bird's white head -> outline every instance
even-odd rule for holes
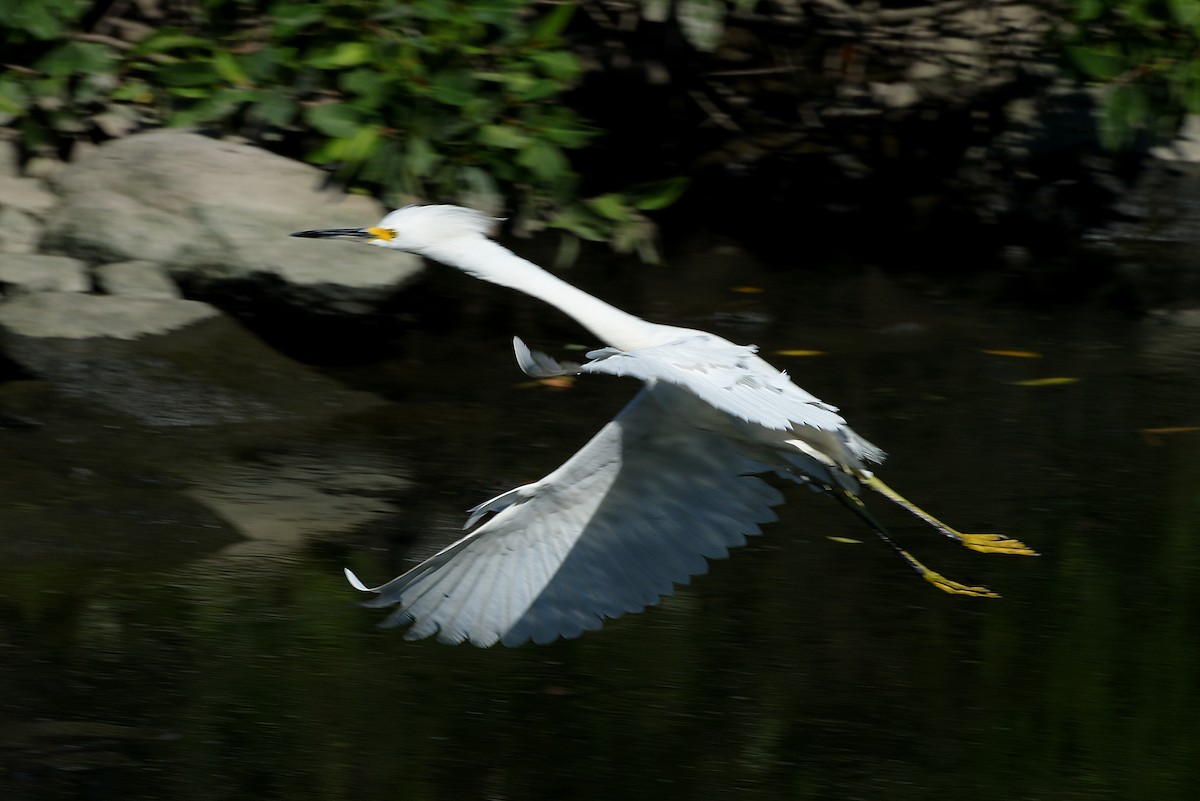
[[[291,236],[311,238],[347,238],[365,240],[368,244],[422,254],[426,254],[433,248],[442,248],[459,240],[486,237],[494,228],[498,220],[471,209],[452,205],[405,206],[388,214],[375,226],[358,229],[321,229],[296,232]]]

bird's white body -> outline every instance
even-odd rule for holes
[[[881,462],[885,454],[855,433],[838,413],[759,357],[752,346],[737,345],[708,332],[647,322],[582,291],[486,238],[495,221],[467,208],[434,205],[399,209],[371,228],[304,231],[296,236],[367,238],[369,244],[413,252],[543,300],[577,320],[609,347],[589,353],[586,364],[566,367],[514,341],[519,364],[529,374],[605,373],[642,379],[645,388],[581,450],[547,477],[503,494],[473,509],[467,529],[492,515],[467,536],[390,582],[370,589],[347,570],[353,586],[379,595],[368,606],[398,606],[384,625],[412,624],[405,636],[479,645],[546,642],[600,627],[605,619],[646,608],[707,569],[706,559],[722,557],[775,516],[771,508],[783,502],[782,494],[758,475],[773,474],[833,495],[859,514],[925,578],[948,592],[990,596],[987,588],[962,586],[931,572],[892,542],[857,499],[861,483],[873,487],[953,538],[979,550],[1028,553],[1019,542],[991,535],[965,535],[944,525],[890,490],[867,470],[869,462]]]
[[[377,228],[397,233],[392,239],[374,238],[369,244],[412,252],[454,267],[480,279],[528,294],[563,311],[624,357],[628,363],[624,373],[612,365],[596,370],[637,377],[652,385],[663,380],[695,389],[706,386],[710,404],[751,424],[743,433],[755,440],[784,442],[795,439],[808,443],[836,463],[863,470],[865,461],[881,462],[885,454],[850,430],[837,410],[794,384],[786,375],[755,354],[755,347],[737,345],[709,332],[650,322],[616,308],[564,281],[485,237],[493,221],[477,213],[457,206],[412,206],[389,213]]]

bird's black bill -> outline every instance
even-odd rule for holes
[[[300,231],[291,233],[290,236],[304,238],[340,238],[363,239],[373,239],[377,236],[365,228],[345,228],[343,229],[319,229]]]

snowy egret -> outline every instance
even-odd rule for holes
[[[947,593],[996,598],[989,588],[958,583],[931,570],[898,545],[868,511],[859,496],[862,486],[875,490],[958,543],[980,552],[1034,555],[1018,540],[998,535],[961,533],[933,517],[885,485],[867,466],[882,461],[885,453],[854,432],[837,412],[756,355],[754,346],[740,346],[707,332],[648,322],[581,291],[487,238],[496,220],[469,209],[444,204],[397,209],[372,228],[303,230],[293,237],[346,238],[418,254],[483,279],[539,298],[574,318],[609,347],[589,352],[583,365],[562,364],[513,340],[519,367],[534,377],[592,372],[639,378],[645,384],[639,394],[581,450],[545,478],[507,492],[472,509],[465,529],[492,515],[474,531],[398,577],[377,587],[368,587],[347,569],[346,576],[355,589],[378,594],[367,606],[398,606],[382,625],[412,624],[404,636],[478,645],[544,643],[599,628],[605,619],[645,609],[707,569],[706,559],[720,558],[776,517],[770,507],[783,503],[783,494],[758,476],[770,473],[830,495],[851,510],[928,582]]]

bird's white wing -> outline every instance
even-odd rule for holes
[[[788,376],[757,356],[755,347],[736,345],[713,335],[697,332],[663,344],[625,351],[614,348],[604,348],[587,353],[589,361],[578,368],[583,372],[635,377],[645,381],[664,381],[683,387],[713,407],[746,421],[776,430],[785,430],[801,425],[828,431],[842,430],[847,425],[835,406],[829,405],[792,383]]]
[[[607,618],[638,611],[672,593],[675,585],[707,571],[706,559],[723,557],[775,516],[771,508],[784,500],[778,491],[754,475],[773,468],[758,462],[736,441],[689,426],[687,404],[699,403],[695,397],[670,387],[645,389],[569,461],[540,481],[511,491],[475,509],[476,514],[497,513],[477,530],[401,576],[370,591],[380,594],[368,606],[399,606],[383,625],[413,624],[405,634],[410,640],[436,635],[441,642],[516,645],[529,640],[541,643],[599,628]],[[349,573],[356,587],[367,589]],[[669,408],[659,404],[668,395]]]

